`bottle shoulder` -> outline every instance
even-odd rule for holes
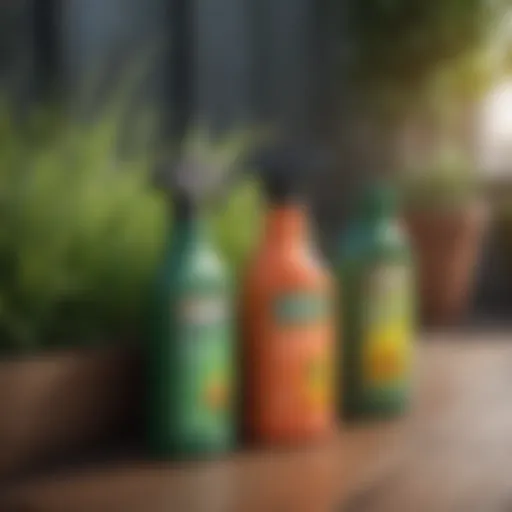
[[[387,254],[401,256],[405,258],[409,257],[410,250],[408,238],[404,229],[399,221],[393,221],[391,222],[380,222],[367,225],[360,223],[355,223],[348,228],[340,243],[340,251],[342,259],[358,259],[374,255]]]
[[[169,287],[175,286],[179,288],[195,287],[205,285],[213,285],[217,287],[222,284],[230,282],[230,276],[227,269],[214,247],[209,244],[202,244],[199,246],[191,246],[183,249],[179,248],[171,248],[161,265],[160,282],[165,284]]]
[[[301,250],[291,250],[261,251],[256,254],[246,273],[246,285],[258,288],[275,288],[281,286],[290,286],[323,287],[330,284],[331,278],[326,266],[314,251],[305,248]]]

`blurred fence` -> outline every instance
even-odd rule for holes
[[[5,0],[0,6],[0,72],[2,76],[17,77],[27,83],[67,85],[71,94],[88,75],[100,66],[115,70],[120,63],[128,60],[149,45],[157,42],[161,48],[160,58],[155,60],[155,71],[147,92],[167,106],[169,111],[185,109],[181,116],[202,115],[221,125],[236,121],[252,122],[257,121],[280,122],[289,128],[309,130],[314,116],[325,96],[329,30],[328,15],[320,9],[323,3],[312,0],[147,0]],[[26,69],[19,70],[22,62]]]

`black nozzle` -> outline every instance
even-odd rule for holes
[[[321,171],[330,166],[330,159],[327,152],[298,144],[283,144],[264,148],[253,155],[250,164],[260,175],[270,202],[282,202],[294,199],[301,195],[306,185],[306,178],[310,177],[311,173]]]

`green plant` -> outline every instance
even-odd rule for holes
[[[445,145],[442,148],[432,154],[428,158],[422,159],[417,163],[407,167],[402,174],[400,184],[405,208],[409,210],[424,210],[455,209],[465,206],[477,196],[479,187],[477,176],[474,165],[466,151],[457,147]]]
[[[501,0],[493,2],[486,0],[434,0],[427,2],[411,2],[407,0],[371,0],[363,2],[352,0],[348,11],[352,29],[351,34],[355,44],[355,50],[352,62],[355,80],[361,85],[381,92],[384,96],[394,93],[404,96],[403,100],[412,98],[436,74],[440,67],[451,67],[456,59],[463,58],[486,45],[495,30],[497,21],[502,14],[505,3]]]
[[[215,211],[211,218],[211,230],[219,249],[237,277],[242,272],[248,257],[256,245],[262,225],[262,196],[259,182],[253,177],[247,176],[234,185],[233,189],[228,195],[222,206]]]
[[[0,232],[0,342],[4,347],[16,350],[30,350],[44,345],[78,343],[114,334],[122,336],[138,326],[145,287],[159,247],[162,227],[162,206],[148,179],[153,160],[149,152],[142,152],[126,161],[119,160],[117,141],[119,127],[108,115],[88,125],[71,122],[53,108],[38,108],[25,123],[18,122],[4,105],[0,117],[0,214],[2,221]]]
[[[53,346],[67,346],[139,335],[143,328],[147,300],[166,230],[172,228],[164,195],[154,187],[152,180],[156,151],[147,133],[138,135],[127,151],[119,151],[123,132],[119,106],[106,109],[91,122],[81,123],[71,120],[54,107],[35,109],[25,122],[19,124],[4,103],[0,114],[0,347],[8,351],[19,352],[39,350]],[[235,271],[241,266],[257,234],[259,219],[258,188],[244,173],[234,184],[224,201],[208,209],[208,223],[220,248]],[[233,166],[251,139],[250,133],[239,131],[199,150],[195,144],[193,151],[219,168]]]

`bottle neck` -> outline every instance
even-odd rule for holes
[[[393,212],[386,210],[380,211],[366,211],[361,214],[360,218],[365,224],[369,224],[373,225],[391,221],[394,216]]]
[[[267,244],[278,245],[293,243],[299,243],[305,240],[308,236],[308,224],[306,208],[298,202],[290,202],[284,204],[270,205],[269,209],[266,216],[265,231],[265,236]]]
[[[174,211],[174,218],[171,227],[170,243],[174,247],[178,246],[183,248],[194,244],[203,239],[205,230],[203,217],[201,212],[197,208],[188,205],[184,206],[180,205],[181,206]]]
[[[391,221],[396,216],[396,208],[393,190],[386,186],[377,184],[368,188],[363,196],[359,206],[359,217],[365,222],[371,224],[378,224]]]

